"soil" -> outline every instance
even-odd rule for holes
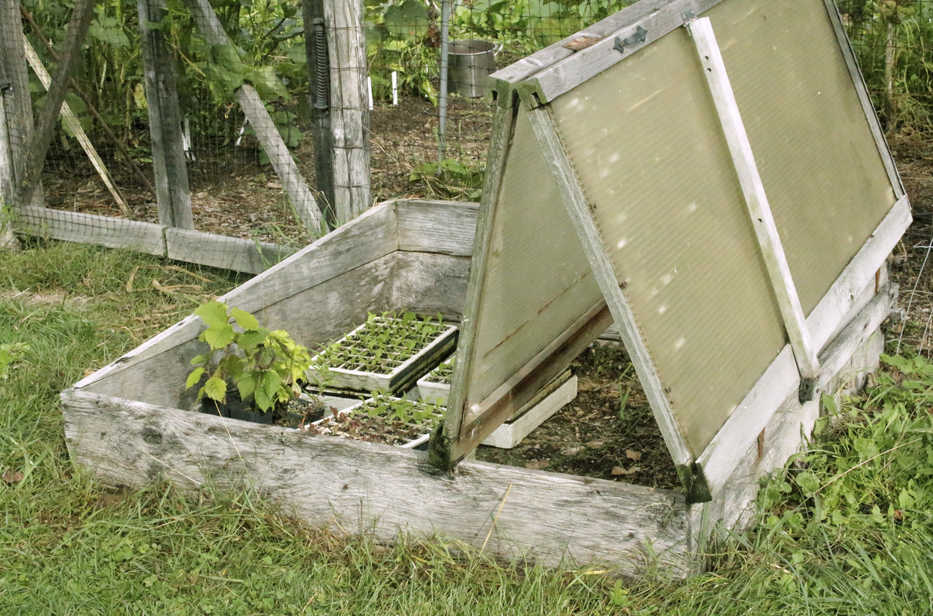
[[[219,405],[208,399],[203,399],[199,408],[200,412],[208,414],[214,414],[239,420],[263,424],[272,424],[285,427],[298,428],[323,418],[328,411],[323,404],[314,398],[297,398],[292,400],[284,407],[276,406],[271,411],[263,413],[248,403],[241,402],[236,391],[228,392],[228,401],[226,405]]]
[[[616,345],[595,343],[574,361],[571,369],[578,377],[578,396],[534,431],[517,446],[510,450],[481,446],[477,451],[477,459],[491,462],[670,489],[681,488],[675,468],[657,427],[647,400],[624,350]],[[623,397],[625,401],[624,409],[620,408]]]
[[[437,407],[412,401],[402,401],[391,399],[393,404],[402,404],[407,412],[423,413],[427,412],[431,415],[421,420],[405,421],[389,413],[386,408],[377,398],[366,402],[360,407],[349,413],[334,413],[318,424],[307,427],[307,431],[313,434],[323,434],[341,436],[371,442],[378,442],[391,445],[402,445],[431,432],[442,418],[442,413]]]

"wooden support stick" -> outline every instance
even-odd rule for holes
[[[327,228],[321,212],[315,200],[272,119],[255,88],[248,84],[243,84],[236,91],[237,100],[276,172],[298,215],[307,228],[315,232],[319,232]],[[212,45],[234,48],[211,6],[209,0],[184,0],[193,15],[203,36]]]
[[[67,102],[62,102],[61,114],[64,123],[81,146],[108,190],[118,205],[122,214],[127,217],[131,217],[131,212],[125,200],[117,189],[107,168],[83,128],[80,122],[71,109]],[[51,84],[51,77],[38,55],[29,42],[24,36],[24,50],[27,61],[45,89],[48,90]]]
[[[709,18],[701,18],[687,22],[685,26],[692,37],[716,108],[769,276],[801,375],[807,379],[816,378],[819,363],[785,253],[756,162]]]

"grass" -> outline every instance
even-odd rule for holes
[[[507,564],[439,539],[417,541],[403,536],[395,547],[379,546],[366,536],[345,536],[297,523],[249,492],[181,494],[169,485],[154,485],[142,491],[111,491],[69,463],[56,394],[92,369],[96,369],[238,281],[226,274],[127,253],[65,244],[37,243],[16,256],[4,255],[0,277],[0,345],[21,344],[0,387],[0,614],[574,614],[919,614],[932,611],[933,498],[930,487],[933,470],[933,376],[929,360],[895,357],[867,396],[829,408],[811,452],[796,459],[762,491],[760,522],[755,531],[727,539],[710,557],[711,571],[683,584],[670,584],[653,577],[624,583],[598,569],[569,565],[551,571],[523,562]]]

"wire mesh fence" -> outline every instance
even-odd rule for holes
[[[107,216],[106,220],[70,217],[74,237],[121,228],[121,220],[156,225],[164,222],[159,206],[178,185],[183,166],[194,230],[242,239],[262,248],[260,241],[297,248],[324,231],[314,212],[334,222],[339,199],[318,166],[322,149],[343,150],[344,166],[332,176],[353,201],[370,203],[396,197],[479,199],[492,120],[489,72],[563,38],[631,3],[623,0],[518,0],[366,0],[355,4],[362,9],[354,39],[341,30],[334,2],[324,2],[330,13],[320,15],[332,50],[351,40],[366,41],[357,56],[315,58],[313,28],[302,1],[180,0],[107,0],[97,3],[81,63],[66,101],[101,162],[97,166],[70,122],[63,121],[48,156],[42,180],[46,206],[59,211]],[[839,0],[839,5],[877,107],[889,130],[928,126],[933,105],[933,2],[929,0]],[[22,0],[20,21],[40,65],[55,67],[71,8],[51,0]],[[177,88],[177,112],[168,107],[153,115],[154,96],[146,82],[145,40],[140,28],[160,37],[165,54],[155,62],[172,70]],[[345,172],[351,161],[372,156],[369,192]],[[363,100],[335,100],[333,87],[362,77]],[[47,96],[35,66],[29,70],[28,88],[34,108],[41,108]],[[328,122],[346,120],[347,131],[328,126],[330,142],[315,137],[325,115]],[[178,136],[152,129],[159,117],[181,129]],[[172,141],[169,157],[160,163],[156,141]],[[200,241],[198,251],[229,250],[229,245]],[[143,233],[144,227],[128,226],[125,233]],[[16,35],[3,33],[5,50]],[[447,39],[447,71],[441,71]],[[143,6],[159,11],[140,17]],[[364,141],[346,136],[355,128]],[[3,6],[19,13],[18,1]],[[329,80],[317,78],[328,67]]]

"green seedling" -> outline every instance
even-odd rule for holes
[[[198,391],[198,399],[205,397],[225,405],[228,388],[235,386],[242,401],[253,400],[254,405],[260,412],[267,412],[276,405],[283,405],[301,393],[301,385],[311,361],[309,353],[305,347],[294,342],[285,330],[271,330],[261,327],[253,315],[236,307],[230,308],[220,301],[210,301],[198,307],[195,313],[208,326],[198,337],[209,346],[209,352],[197,356],[190,361],[195,368],[187,376],[186,389],[205,381]]]

